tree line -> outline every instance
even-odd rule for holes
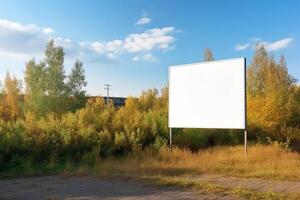
[[[255,53],[251,62],[247,68],[247,115],[248,125],[251,132],[263,133],[275,137],[295,137],[300,138],[300,134],[299,130],[300,126],[300,88],[295,78],[289,74],[286,62],[284,55],[281,55],[279,61],[276,61],[273,55],[267,52],[263,45],[257,45]],[[214,60],[213,53],[210,49],[205,49],[204,54],[204,61],[210,61]]]
[[[25,113],[30,112],[34,113],[37,117],[44,116],[48,113],[52,113],[61,114],[68,111],[72,111],[73,112],[78,109],[84,107],[86,101],[84,88],[87,84],[84,72],[83,63],[79,60],[76,61],[71,71],[70,75],[66,76],[64,68],[64,58],[65,54],[62,47],[56,46],[55,47],[53,39],[47,45],[45,52],[45,57],[42,61],[38,63],[33,59],[26,64],[25,75],[25,92],[21,94],[21,81],[11,76],[8,72],[4,81],[4,87],[1,93],[1,110],[0,108],[1,118],[7,121],[16,120],[24,117]]]
[[[77,60],[68,76],[64,70],[64,58],[65,54],[62,47],[56,46],[52,40],[47,45],[44,59],[40,62],[36,62],[34,58],[26,64],[25,75],[25,91],[21,92],[21,82],[8,73],[4,81],[3,89],[0,95],[0,170],[22,163],[27,159],[33,162],[40,161],[67,159],[83,160],[89,158],[90,154],[99,156],[120,155],[141,151],[147,148],[157,149],[168,144],[168,87],[163,88],[160,95],[158,89],[150,89],[144,92],[137,98],[128,97],[124,107],[115,108],[111,101],[107,106],[102,97],[87,100],[84,88],[86,84],[83,63]],[[251,63],[247,69],[247,101],[249,137],[255,142],[267,142],[266,137],[270,136],[278,140],[284,140],[288,137],[295,141],[300,141],[300,88],[295,78],[289,75],[287,65],[283,55],[278,62],[263,46],[258,46]],[[194,150],[214,145],[242,144],[243,136],[236,130],[222,130],[174,129],[174,144]],[[213,52],[207,48],[204,53],[204,61],[214,60]]]

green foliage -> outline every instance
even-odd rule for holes
[[[98,156],[120,155],[127,154],[131,152],[139,152],[143,149],[154,145],[157,149],[165,143],[167,132],[166,115],[165,111],[161,111],[158,105],[162,105],[165,100],[164,96],[158,98],[156,90],[151,90],[143,93],[142,99],[129,98],[125,106],[119,109],[115,109],[111,101],[107,106],[102,98],[92,99],[86,103],[86,107],[81,109],[74,113],[70,112],[59,116],[51,112],[44,117],[36,118],[34,112],[27,112],[24,119],[13,122],[0,121],[0,163],[13,163],[17,164],[26,157],[32,160],[41,162],[68,157],[74,160],[83,160],[89,165]]]
[[[267,137],[268,144],[273,145],[277,147],[278,147],[288,150],[290,149],[291,141],[292,140],[288,137],[287,137],[285,142],[282,142],[274,141],[269,137]]]
[[[231,145],[238,144],[242,143],[243,139],[243,131],[239,130],[231,130],[211,129],[175,129],[174,132],[174,144],[180,147],[186,148],[190,149],[194,151],[199,151],[197,150],[218,145]]]
[[[71,96],[69,103],[69,110],[73,111],[73,112],[81,108],[85,105],[86,100],[85,95],[86,92],[83,89],[87,84],[86,80],[85,82],[85,77],[84,73],[83,64],[81,61],[77,60],[75,63],[71,73],[68,77],[67,88],[68,95]]]
[[[47,83],[47,89],[49,96],[59,97],[63,95],[64,95],[65,85],[64,80],[65,78],[63,62],[64,64],[64,54],[65,54],[62,47],[58,47],[54,46],[54,42],[52,39],[48,44],[45,53],[45,57],[46,55],[45,61],[47,65],[48,66],[46,70],[47,74],[46,85]]]
[[[34,59],[30,60],[26,65],[25,76],[26,89],[25,93],[26,97],[27,111],[33,112],[38,116],[44,116],[51,112],[59,115],[70,111],[74,112],[78,109],[83,107],[86,103],[85,92],[83,89],[87,84],[84,73],[83,63],[77,60],[69,76],[67,77],[64,70],[64,56],[65,54],[63,48],[55,45],[52,39],[46,46],[44,62],[36,63]]]
[[[59,114],[64,112],[67,108],[66,103],[66,99],[67,95],[66,90],[66,86],[64,81],[66,76],[64,70],[63,62],[64,62],[64,54],[63,48],[58,46],[54,46],[54,42],[52,39],[48,44],[45,53],[45,61],[47,65],[46,72],[46,79],[45,81],[47,88],[46,92],[47,96],[47,106],[50,112],[59,113]]]
[[[276,62],[274,58],[267,53],[263,46],[258,46],[252,62],[247,71],[247,87],[248,121],[249,129],[251,130],[255,129],[265,133],[271,137],[280,138],[285,138],[288,131],[287,129],[299,127],[300,123],[299,96],[299,86],[296,85],[296,80],[288,74],[285,58],[282,56],[279,62]],[[250,131],[251,134],[257,134],[256,132]]]
[[[32,59],[26,64],[25,77],[26,93],[26,97],[27,111],[35,112],[36,114],[40,116],[44,115],[47,111],[46,102],[47,99],[45,94],[47,89],[46,86],[46,64],[43,62],[37,64],[34,59]]]
[[[50,40],[45,53],[44,62],[36,63],[34,59],[28,62],[26,66],[25,77],[26,88],[25,93],[25,110],[23,106],[20,91],[20,82],[8,75],[5,81],[4,89],[0,94],[0,172],[14,166],[20,166],[30,168],[30,164],[38,162],[55,163],[65,160],[72,162],[81,161],[87,165],[92,165],[96,162],[98,157],[117,156],[129,154],[139,155],[140,152],[146,149],[153,149],[157,150],[168,144],[169,133],[168,122],[168,87],[162,89],[160,96],[157,89],[151,89],[143,92],[138,98],[128,97],[125,106],[116,109],[112,102],[106,103],[102,97],[89,99],[86,103],[85,93],[83,89],[86,85],[85,77],[82,63],[77,61],[69,76],[65,75],[63,66],[64,58],[64,50],[60,47],[54,46],[54,42]],[[280,139],[290,138],[289,145],[296,141],[300,141],[300,90],[295,81],[288,73],[284,57],[277,63],[263,48],[259,47],[248,70],[248,111],[249,139],[266,141],[266,135],[273,138],[279,139],[279,144],[287,144],[286,142],[280,143]],[[216,145],[231,145],[243,143],[243,131],[235,130],[191,129],[174,129],[174,138],[173,143],[179,147],[188,148],[195,151]]]

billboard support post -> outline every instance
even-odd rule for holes
[[[170,149],[172,152],[172,128],[170,128],[169,131],[169,141]]]
[[[245,109],[245,121],[244,138],[244,150],[245,158],[247,158],[247,75],[246,62],[246,58],[244,58],[244,83],[245,89],[244,87],[245,95],[244,99],[245,103],[244,102]]]
[[[247,158],[247,129],[245,129],[244,132],[244,150],[245,158]]]

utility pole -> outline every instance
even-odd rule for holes
[[[106,91],[106,95],[107,93],[106,98],[106,103],[108,106],[109,100],[109,90],[111,90],[111,88],[109,88],[113,85],[108,84],[104,84],[105,87],[104,88]]]

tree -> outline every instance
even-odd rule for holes
[[[2,80],[0,83],[0,89],[1,87],[0,92],[0,116],[3,120],[4,116],[4,106],[5,108],[4,104],[5,100],[4,102],[5,94],[5,92],[2,84]]]
[[[204,61],[213,61],[214,60],[213,53],[209,48],[206,48],[204,51]]]
[[[34,59],[32,59],[26,64],[25,75],[25,84],[26,88],[25,93],[25,98],[27,110],[33,112],[39,116],[40,116],[44,115],[47,111],[46,100],[46,64],[43,62],[37,64]]]
[[[86,83],[84,71],[83,64],[81,61],[77,60],[75,63],[70,75],[68,77],[67,87],[68,91],[68,95],[69,95],[71,100],[73,100],[70,103],[70,109],[71,111],[75,111],[75,110],[83,107],[85,103],[85,93],[87,92],[82,89],[88,84]]]
[[[291,114],[290,119],[288,123],[288,126],[294,127],[298,127],[299,132],[300,130],[299,131],[300,119],[300,85],[296,85],[295,83],[293,90],[294,97],[292,102],[290,102],[291,108],[290,107]]]
[[[65,111],[66,109],[66,99],[67,95],[66,90],[66,86],[64,81],[65,79],[64,64],[63,66],[64,60],[64,56],[65,54],[62,47],[56,46],[54,46],[54,42],[52,39],[48,44],[45,53],[46,59],[45,57],[46,66],[47,64],[46,71],[46,86],[47,90],[46,91],[48,98],[47,97],[48,102],[47,104],[50,110],[51,111],[55,113],[61,113]]]
[[[4,83],[4,92],[3,105],[2,103],[3,108],[1,109],[3,113],[2,112],[2,116],[5,120],[9,121],[10,120],[15,120],[19,117],[21,116],[20,96],[21,84],[21,82],[14,77],[12,78],[8,72],[7,71],[6,77]]]
[[[147,91],[143,91],[139,98],[139,102],[140,108],[142,110],[148,111],[147,110],[153,109],[157,101],[158,91],[157,89],[148,89]]]
[[[249,126],[257,126],[264,129],[273,130],[279,130],[288,124],[295,109],[295,79],[289,75],[286,65],[285,58],[281,56],[279,63],[275,61],[274,57],[270,56],[262,45],[257,47],[253,60],[247,71],[247,87],[248,109]]]
[[[33,112],[39,116],[43,116],[50,112],[57,114],[61,114],[69,110],[73,111],[85,105],[85,92],[83,89],[87,84],[84,73],[83,63],[78,60],[75,64],[70,75],[68,77],[67,81],[64,69],[64,56],[65,54],[62,47],[54,45],[54,41],[52,40],[48,42],[46,49],[44,61],[36,63],[34,59],[30,60],[26,65],[25,75],[26,91],[26,99],[27,111]]]
[[[247,72],[247,93],[250,95],[254,97],[258,95],[263,95],[265,91],[266,87],[266,75],[268,70],[269,60],[268,54],[263,46],[257,46],[256,49],[255,56],[254,54],[253,60]]]

